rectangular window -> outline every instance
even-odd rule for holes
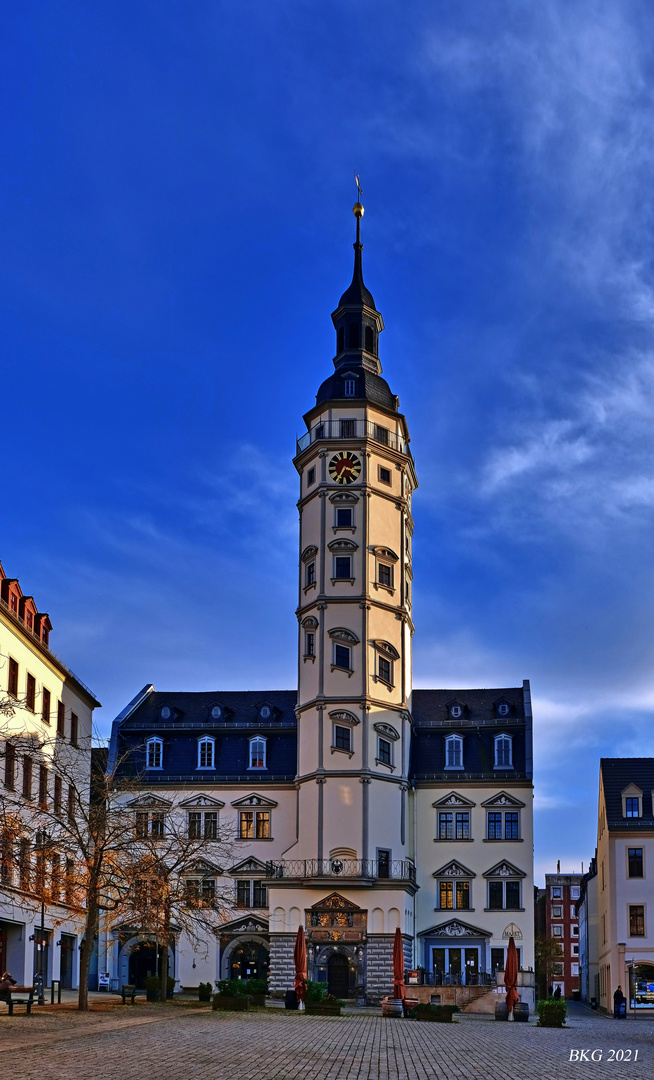
[[[506,908],[510,910],[520,910],[520,881],[508,881],[505,883],[506,893]]]
[[[24,798],[31,799],[32,795],[32,760],[28,756],[24,756],[23,761],[23,788],[22,793]]]
[[[26,706],[30,711],[35,712],[36,685],[36,681],[34,676],[28,673],[26,677]]]
[[[570,896],[571,900],[576,900],[580,898],[580,886],[570,886]]]
[[[59,903],[61,896],[61,854],[54,852],[51,857],[51,886],[50,890],[51,900],[54,903]]]
[[[135,834],[137,838],[145,838],[148,834],[148,824],[149,816],[147,812],[137,812],[135,815]]]
[[[463,743],[461,738],[457,736],[449,736],[445,742],[445,768],[463,768],[462,753]]]
[[[644,905],[629,905],[629,937],[645,936],[644,919]]]
[[[512,768],[512,741],[510,737],[505,736],[495,738],[495,768]]]
[[[443,910],[448,910],[453,908],[454,904],[453,882],[449,881],[442,881],[439,883],[440,901],[440,908]]]
[[[31,879],[32,875],[30,841],[24,839],[20,841],[19,854],[19,880],[20,888],[24,891],[30,891],[31,887]]]
[[[312,563],[307,564],[305,574],[305,581],[306,587],[316,583],[316,567],[315,562],[310,562]]]
[[[499,910],[503,908],[503,883],[500,881],[489,881],[488,896],[489,900],[488,907],[492,910]]]
[[[438,817],[438,838],[441,840],[449,840],[454,839],[453,820],[453,812],[439,812]]]
[[[351,732],[349,728],[338,726],[334,726],[334,743],[335,747],[349,752],[351,749]]]
[[[572,955],[574,956],[578,956],[579,954],[579,945],[577,944],[573,944],[572,947]]]
[[[58,701],[57,706],[57,734],[63,738],[65,735],[65,707],[63,701]]]
[[[210,769],[214,767],[214,745],[213,740],[204,739],[199,742],[198,768],[208,768]]]
[[[498,970],[504,970],[504,948],[491,948],[491,968],[492,972],[496,972]]]
[[[510,840],[514,840],[519,839],[519,814],[516,812],[507,812],[505,815],[505,839]]]
[[[387,683],[391,684],[391,662],[384,657],[380,656],[378,659],[378,675],[381,680]]]
[[[381,763],[390,766],[392,763],[391,756],[392,758],[392,750],[391,743],[385,739],[379,738],[378,741],[378,758]]]
[[[308,470],[307,477],[307,485],[310,486],[314,484],[315,480],[315,467],[313,467]]]
[[[267,811],[241,811],[239,817],[239,835],[241,839],[270,839],[270,813]]]
[[[628,848],[628,876],[631,878],[643,878],[643,848]]]
[[[253,902],[252,906],[256,908],[266,908],[268,905],[267,889],[264,881],[256,880],[252,882],[253,888]]]
[[[270,838],[270,813],[267,811],[260,811],[256,813],[255,829],[256,839],[266,839]]]
[[[312,632],[307,632],[305,636],[305,656],[310,657],[315,657],[315,634]]]
[[[391,849],[377,849],[377,874],[378,878],[388,879],[390,877]]]
[[[354,438],[356,435],[356,420],[354,419],[344,418],[346,419],[340,419],[340,438]]]
[[[393,583],[393,569],[390,565],[380,564],[378,566],[378,580],[381,585],[391,588]]]
[[[162,765],[162,743],[157,739],[153,739],[147,742],[147,755],[146,757],[148,769],[161,769]]]
[[[73,824],[75,822],[76,812],[76,788],[71,784],[68,789],[68,806],[67,810],[69,823]]]
[[[468,910],[470,906],[470,883],[467,881],[456,881],[456,908],[462,910]]]
[[[563,909],[562,905],[551,905],[551,918],[563,918]]]
[[[251,905],[251,884],[249,880],[239,880],[237,883],[237,906],[240,908],[249,908]]]
[[[574,924],[576,925],[571,926],[571,935],[575,937],[579,935],[579,928],[578,924]]]
[[[558,886],[552,886],[551,889],[551,899],[562,899],[562,887]]]
[[[334,666],[340,668],[347,670],[350,670],[350,649],[346,646],[336,644],[334,648]]]
[[[344,396],[355,396],[355,379],[344,379]]]
[[[351,579],[352,575],[351,568],[351,560],[350,556],[336,556],[334,560],[334,577],[337,579]]]
[[[42,694],[42,721],[48,725],[50,724],[51,702],[51,695],[49,690],[43,687]]]
[[[70,724],[70,742],[71,746],[76,747],[78,746],[79,722],[78,717],[75,713],[71,713]]]
[[[488,812],[488,840],[497,840],[502,839],[502,816],[501,812]]]
[[[574,920],[577,916],[576,911],[576,907],[573,903],[570,906],[570,917]]]
[[[74,860],[67,856],[65,867],[64,890],[65,902],[72,905],[74,898],[74,888],[75,884],[74,871]]]
[[[391,470],[380,466],[379,469],[379,481],[386,484],[391,484],[392,477],[391,474]]]
[[[390,445],[389,444],[389,437],[390,433],[389,429],[379,425],[375,425],[375,434],[374,436],[376,441],[381,443],[386,446]]]
[[[55,774],[54,779],[54,788],[53,803],[55,815],[60,815],[62,810],[62,780],[59,775]]]
[[[207,811],[204,815],[204,840],[213,840],[217,839],[218,833],[218,815],[217,811]]]
[[[4,783],[6,787],[12,790],[14,789],[16,766],[16,754],[15,747],[9,742],[5,742],[5,749],[4,774]]]
[[[571,966],[571,973],[574,977],[579,975],[579,964],[577,963],[572,963]]]
[[[466,840],[470,838],[470,815],[468,811],[456,812],[456,840]]]
[[[552,926],[552,936],[557,937],[563,937],[563,927],[560,923]]]
[[[164,815],[160,813],[153,813],[151,818],[150,829],[151,835],[154,837],[163,837],[165,829]]]
[[[18,662],[10,657],[8,665],[8,694],[16,699],[18,695]]]
[[[48,771],[45,765],[41,765],[39,768],[39,793],[38,797],[39,807],[46,810],[48,802]]]
[[[353,523],[353,512],[351,508],[337,508],[336,515],[336,523],[337,527],[352,527]]]
[[[639,818],[639,797],[629,797],[625,799],[625,816],[628,818]]]
[[[190,839],[202,839],[202,812],[190,812],[188,816],[188,835]]]

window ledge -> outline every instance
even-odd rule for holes
[[[267,766],[249,766],[246,771],[258,772],[262,772],[267,771]]]
[[[434,842],[441,843],[457,843],[474,842],[474,838],[468,838],[463,839],[447,838],[434,838]]]
[[[445,765],[444,767],[444,771],[457,771],[462,772],[464,771],[464,767],[463,765],[457,766],[449,766]]]
[[[513,765],[494,765],[494,771],[515,771]]]
[[[310,590],[317,587],[317,582],[314,581],[304,586],[304,592],[305,594]]]
[[[388,769],[392,772],[394,772],[396,767],[393,765],[383,761],[377,757],[374,762],[378,765],[381,765]]]
[[[309,660],[313,663],[316,659],[315,655],[309,654],[305,654],[303,657],[303,661],[305,662]]]
[[[332,663],[331,668],[331,672],[338,671],[346,673],[350,678],[355,671],[352,669],[346,669]]]
[[[239,841],[258,842],[271,842],[275,839],[271,837],[264,838],[262,837],[247,837],[239,836]]]
[[[146,764],[146,771],[148,772],[163,771],[163,767],[161,766],[158,767],[154,766],[147,766]]]
[[[347,754],[349,758],[353,758],[355,751],[353,750],[348,750],[342,747],[337,747],[339,746],[332,745],[330,749],[332,754],[335,752]]]
[[[374,682],[380,683],[386,687],[391,692],[394,688],[394,684],[383,678],[377,674],[373,674],[372,678]]]
[[[434,911],[440,914],[446,912],[453,914],[466,913],[474,912],[476,910],[471,907],[469,908],[435,908]],[[449,879],[442,879],[445,880],[451,880]]]
[[[504,838],[494,839],[484,838],[482,842],[495,844],[496,843],[509,843],[524,842],[524,838],[512,838],[514,839]]]
[[[393,586],[388,586],[380,582],[376,581],[372,583],[375,589],[381,589],[387,592],[392,595],[394,595],[396,590]]]
[[[356,533],[356,526],[333,526],[332,528],[334,533],[343,532]]]
[[[211,772],[215,772],[216,768],[216,766],[197,766],[195,771]]]
[[[352,585],[355,583],[355,578],[351,577],[352,578],[342,578],[332,577],[331,580],[332,584],[341,583],[348,583]]]
[[[521,908],[484,908],[483,910],[486,912],[509,912],[507,911],[516,912],[523,912],[527,909]]]

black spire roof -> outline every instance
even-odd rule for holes
[[[340,298],[338,308],[365,305],[376,310],[373,296],[364,284],[362,269],[362,254],[363,246],[360,239],[360,224],[363,208],[361,208],[361,214],[356,214],[356,240],[353,246],[355,251],[353,277],[350,285]]]

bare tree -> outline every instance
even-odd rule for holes
[[[19,756],[22,760],[24,784],[19,792],[11,782],[0,795],[0,821],[2,865],[0,887],[13,889],[17,868],[19,889],[27,891],[39,902],[64,905],[75,912],[84,929],[80,957],[78,1009],[88,1010],[88,980],[94,944],[100,932],[129,923],[162,946],[161,995],[165,999],[168,973],[168,945],[174,927],[199,943],[223,921],[233,901],[229,888],[204,889],[196,874],[199,862],[208,858],[219,871],[232,857],[234,839],[225,832],[209,839],[192,834],[186,812],[172,799],[158,799],[159,810],[146,809],[145,780],[134,768],[134,749],[106,767],[106,752],[91,754],[92,745],[73,747],[59,738],[38,734],[13,722],[3,723],[0,733],[0,756],[4,757],[6,777],[14,773]],[[31,778],[34,765],[42,779],[47,769],[47,785],[39,784],[38,798],[32,799],[25,777]],[[16,702],[0,702],[0,715],[10,722]],[[34,866],[26,870],[27,851],[34,854]]]

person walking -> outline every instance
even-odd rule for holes
[[[626,1016],[626,1000],[620,984],[618,986],[613,996],[614,1010],[614,1018],[618,1019]]]

